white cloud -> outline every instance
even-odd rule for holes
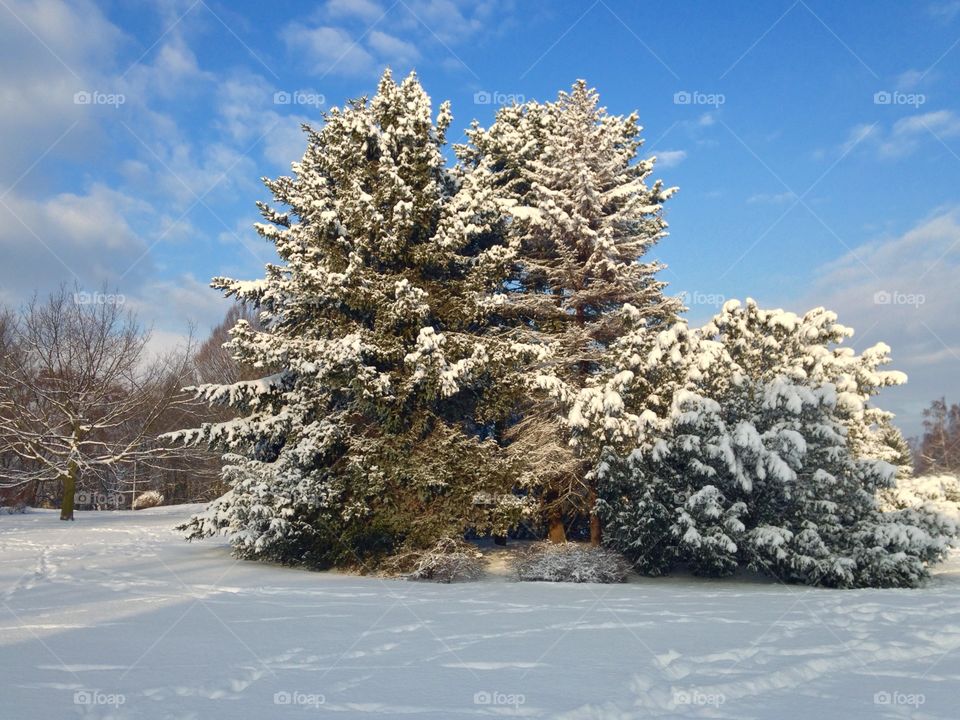
[[[284,173],[289,173],[291,163],[301,161],[307,145],[307,139],[302,128],[303,124],[315,124],[315,118],[311,118],[301,115],[295,115],[282,118],[279,123],[264,139],[263,157],[276,169]]]
[[[716,145],[717,141],[714,136],[717,131],[716,125],[718,121],[717,114],[713,112],[705,112],[696,117],[679,121],[676,125],[685,132],[689,138],[689,142],[693,143],[698,147],[706,147]]]
[[[303,65],[315,74],[323,76],[332,74],[359,76],[373,74],[388,65],[406,68],[426,54],[424,48],[429,47],[437,64],[459,71],[464,69],[450,47],[461,44],[483,32],[496,32],[510,24],[513,12],[513,0],[406,0],[402,3],[384,3],[371,0],[329,0],[305,21],[292,22],[283,29],[280,36],[292,57],[300,56]]]
[[[196,143],[177,140],[172,143],[151,148],[144,156],[152,171],[148,187],[143,191],[158,194],[170,208],[184,211],[193,206],[204,207],[200,203],[215,209],[218,198],[232,198],[238,189],[248,192],[257,187],[257,164],[249,155],[233,146],[222,143],[213,143],[198,148]]]
[[[483,30],[494,30],[508,21],[513,10],[512,4],[490,0],[479,2],[475,0],[407,0],[405,8],[412,17],[407,21],[412,25],[425,25],[430,34],[434,34],[447,43],[461,42]]]
[[[747,204],[764,204],[781,205],[796,200],[796,194],[790,191],[773,194],[764,193],[754,194],[747,199]]]
[[[243,76],[229,78],[218,83],[216,91],[217,126],[225,130],[230,139],[240,143],[248,143],[260,135],[272,122],[265,124],[264,113],[271,113],[275,116],[273,104],[273,95],[275,91],[271,84],[259,76]]]
[[[960,119],[952,110],[939,110],[911,116],[898,120],[892,127],[892,137],[908,137],[932,132],[947,137],[960,133]]]
[[[376,51],[380,58],[395,67],[408,65],[419,59],[420,53],[414,45],[389,34],[374,29],[368,36],[369,46]]]
[[[867,148],[871,148],[882,158],[902,158],[915,152],[924,141],[937,143],[960,134],[960,116],[950,110],[938,110],[906,116],[897,120],[887,129],[880,123],[858,125],[851,129],[847,139],[841,148],[844,153],[852,151],[858,145]]]
[[[195,325],[201,333],[221,321],[231,302],[223,297],[222,293],[209,287],[208,281],[201,281],[189,274],[184,274],[172,279],[157,280],[144,286],[141,291],[127,302],[136,310],[139,316],[159,328],[169,330]]]
[[[274,100],[276,89],[261,77],[251,76],[230,78],[218,85],[216,98],[217,114],[216,125],[224,130],[231,140],[246,146],[260,138],[261,155],[269,163],[271,171],[289,172],[291,162],[301,160],[306,146],[306,138],[302,129],[303,124],[319,125],[321,107],[314,105],[279,105]],[[312,100],[321,98],[319,93],[306,90],[299,91],[285,90],[287,98],[296,97]],[[296,112],[285,114],[288,108],[294,108]]]
[[[920,410],[933,398],[956,391],[957,368],[960,364],[960,295],[957,290],[960,273],[960,208],[928,218],[900,235],[883,237],[863,245],[821,268],[813,288],[801,301],[805,306],[823,305],[838,312],[841,322],[856,329],[855,344],[859,349],[883,340],[893,348],[894,367],[906,371],[911,379],[905,388],[889,391],[890,403],[880,403],[900,413],[910,432],[916,431]]]
[[[80,91],[114,92],[111,82],[102,70],[125,39],[123,33],[106,19],[98,8],[85,0],[70,2],[31,2],[27,0],[8,0],[0,10],[0,64],[5,70],[0,76],[0,89],[4,110],[0,115],[0,184],[12,183],[18,180],[43,153],[55,146],[59,157],[80,159],[105,138],[91,107],[74,104],[74,94]],[[35,174],[21,180],[28,185],[35,179]]]
[[[911,69],[898,74],[895,79],[895,86],[897,90],[907,91],[916,88],[927,76],[927,72],[913,69]]]
[[[182,100],[201,91],[216,81],[216,76],[212,73],[201,69],[195,54],[180,35],[174,32],[166,36],[166,41],[158,48],[151,53],[152,61],[148,63],[142,62],[138,63],[125,72],[122,78],[117,81],[118,91],[124,93],[131,104],[147,104],[150,99],[157,97],[167,99],[176,98]]]
[[[176,354],[190,342],[189,329],[179,331],[163,330],[152,327],[149,339],[146,345],[146,356],[152,358],[164,358],[172,353]],[[205,333],[198,329],[199,338],[193,339],[203,341]]]
[[[878,123],[872,124],[859,124],[853,127],[849,132],[846,140],[841,146],[841,151],[845,154],[853,151],[858,145],[879,139],[882,133]]]
[[[37,67],[59,65],[66,71],[79,73],[85,66],[109,59],[115,48],[124,38],[123,32],[110,22],[95,4],[87,0],[73,0],[69,2],[40,2],[28,0],[7,0],[4,4],[5,11],[0,17],[0,26],[3,30],[4,42],[0,48],[0,57],[5,61],[29,53],[38,63],[33,68],[20,64],[17,71],[29,71]],[[44,47],[44,52],[37,52]]]
[[[384,9],[380,4],[371,0],[328,0],[324,8],[327,14],[332,17],[339,18],[358,18],[367,22],[374,22],[383,15]]]
[[[220,268],[220,273],[226,276],[243,279],[262,276],[265,264],[280,262],[273,245],[263,242],[253,227],[255,222],[263,222],[263,218],[258,215],[239,219],[229,228],[224,228],[216,237],[223,249],[223,256],[228,262]]]
[[[928,9],[928,13],[933,17],[941,21],[952,22],[960,12],[960,0],[948,0],[944,2],[933,3]]]
[[[147,348],[151,354],[162,356],[186,345],[192,330],[194,334],[194,341],[203,341],[211,329],[222,321],[232,302],[218,292],[188,273],[175,278],[152,282],[145,286],[137,293],[127,297],[126,306],[136,313],[139,319],[152,333]]]
[[[0,266],[0,286],[24,299],[35,290],[48,291],[63,283],[76,284],[87,290],[95,290],[105,283],[112,286],[126,273],[127,282],[141,277],[150,267],[149,259],[140,260],[147,249],[147,242],[137,234],[128,222],[128,216],[150,213],[150,205],[98,183],[85,194],[62,193],[43,200],[36,200],[14,193],[8,194],[0,204],[0,249],[5,260]]]
[[[658,165],[663,168],[670,168],[680,164],[687,156],[687,152],[683,150],[666,150],[655,153]]]
[[[90,292],[104,289],[124,295],[126,306],[137,313],[146,324],[178,336],[183,334],[191,321],[201,333],[220,320],[228,303],[220,298],[220,294],[187,274],[173,280],[157,278],[158,264],[150,245],[155,242],[175,242],[184,238],[197,239],[196,230],[185,220],[157,214],[151,204],[98,183],[84,193],[62,193],[43,200],[36,200],[13,193],[7,195],[0,204],[0,251],[6,261],[0,265],[0,286],[4,303],[16,305],[35,292],[48,293],[62,284]],[[261,265],[252,252],[258,245],[255,241],[245,250],[238,248],[236,253],[246,253],[246,266]],[[137,227],[150,227],[153,233],[146,237]]]
[[[285,28],[282,37],[290,52],[295,55],[302,54],[302,62],[312,73],[322,76],[331,74],[348,75],[365,75],[378,71],[385,65],[406,67],[420,58],[420,53],[415,44],[377,29],[362,32],[329,25],[310,27],[301,23],[292,23]]]
[[[309,27],[301,23],[290,23],[282,33],[282,38],[292,55],[302,54],[302,61],[313,73],[321,76],[333,73],[351,75],[366,74],[375,68],[375,61],[372,55],[344,29],[330,26]]]

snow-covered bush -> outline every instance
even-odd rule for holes
[[[133,500],[132,505],[132,510],[138,510],[156,507],[162,505],[164,501],[164,497],[160,492],[151,490],[142,493]]]
[[[27,506],[25,502],[20,502],[13,505],[0,507],[0,514],[5,514],[9,515],[18,514],[23,514],[27,512]]]
[[[822,308],[800,316],[732,301],[707,326],[693,331],[681,324],[655,335],[639,329],[620,343],[617,373],[633,373],[620,390],[621,402],[587,406],[576,418],[590,417],[580,441],[605,442],[602,461],[595,470],[604,490],[601,502],[609,544],[626,554],[641,572],[658,575],[681,563],[706,576],[729,574],[738,566],[747,566],[791,582],[833,586],[915,586],[926,576],[929,563],[940,560],[951,544],[952,524],[922,507],[882,513],[876,495],[893,486],[898,469],[884,458],[885,446],[875,435],[889,417],[867,403],[880,388],[905,381],[903,375],[880,370],[888,361],[888,348],[881,345],[857,354],[838,345],[851,333]],[[635,424],[636,442],[618,445],[609,441],[610,427]]]
[[[519,581],[573,582],[578,583],[615,583],[624,582],[630,570],[629,564],[619,553],[606,548],[571,542],[563,543],[542,542],[520,552],[512,560],[512,569]]]
[[[918,477],[907,477],[898,479],[894,487],[884,490],[880,493],[881,509],[887,511],[897,511],[907,509],[928,508],[942,514],[960,525],[960,479],[953,475],[930,475]]]
[[[451,538],[442,538],[430,549],[398,556],[389,563],[388,569],[394,569],[410,580],[423,580],[444,583],[477,580],[483,575],[485,564],[482,553],[474,546],[464,541]]]

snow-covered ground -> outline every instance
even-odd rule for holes
[[[835,591],[797,587],[748,578],[713,581],[690,578],[640,579],[618,586],[517,584],[497,575],[484,582],[446,586],[302,571],[233,560],[223,542],[185,543],[170,529],[194,508],[177,506],[137,512],[79,513],[76,523],[62,523],[52,511],[0,517],[0,679],[0,718],[180,718],[245,720],[319,716],[445,718],[496,716],[568,718],[958,718],[960,709],[960,559],[949,562],[923,590]]]

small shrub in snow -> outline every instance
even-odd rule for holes
[[[574,543],[540,543],[519,554],[513,561],[513,570],[518,580],[523,581],[614,583],[624,582],[630,568],[629,563],[619,554],[606,548],[590,546]]]
[[[22,514],[26,513],[27,507],[26,503],[21,502],[11,506],[0,507],[0,514],[6,514],[10,515],[17,514]]]
[[[164,498],[162,494],[156,491],[147,491],[138,496],[132,503],[132,510],[138,510],[150,508],[162,505]]]
[[[422,580],[445,583],[475,580],[482,576],[484,569],[483,555],[475,547],[464,541],[445,537],[428,550],[403,554],[393,559],[389,566],[399,571],[409,580]]]

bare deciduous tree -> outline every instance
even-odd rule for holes
[[[191,373],[191,350],[187,348],[158,359],[151,359],[146,349],[150,336],[130,313],[108,295],[100,303],[62,288],[45,300],[34,299],[15,317],[6,319],[9,341],[0,360],[0,452],[17,460],[6,469],[2,484],[9,486],[54,481],[61,487],[61,520],[73,520],[74,496],[83,483],[89,484],[108,476],[122,476],[127,467],[162,467],[164,461],[182,454],[182,450],[165,447],[155,441],[161,420],[182,405],[186,412],[190,407],[180,390]]]
[[[945,397],[932,402],[930,406],[924,410],[924,433],[918,444],[915,456],[915,467],[917,474],[938,473],[953,473],[960,472],[960,404],[947,404]]]
[[[252,328],[259,329],[260,325],[255,311],[248,306],[237,303],[230,308],[223,321],[212,330],[210,336],[199,347],[194,358],[198,384],[205,383],[229,384],[244,380],[252,380],[261,376],[262,370],[242,367],[234,358],[231,351],[224,346],[230,339],[230,330],[243,318]]]

